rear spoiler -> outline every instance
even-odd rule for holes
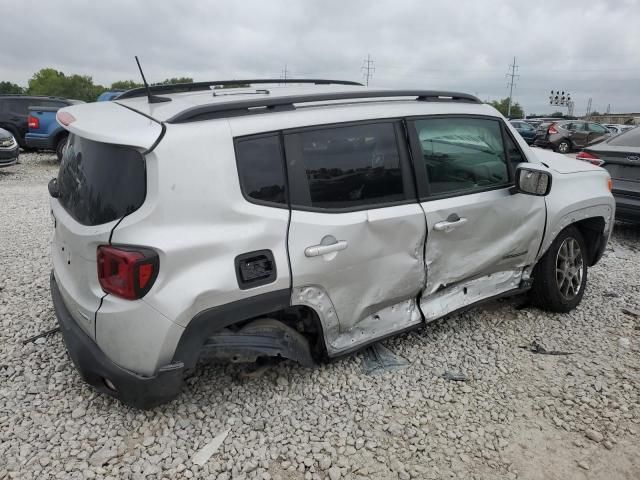
[[[56,119],[61,126],[73,134],[98,142],[136,147],[148,153],[154,148],[164,135],[165,127],[162,123],[141,113],[113,102],[95,102],[64,107],[58,110]]]

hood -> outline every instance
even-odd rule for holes
[[[535,155],[538,161],[546,165],[551,169],[558,173],[564,174],[588,171],[601,170],[601,168],[584,161],[569,158],[564,155],[553,152],[549,150],[545,150],[540,148],[532,148],[531,150]]]
[[[8,131],[1,128],[0,129],[0,139],[13,138],[13,135],[9,132]]]

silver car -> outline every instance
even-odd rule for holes
[[[538,308],[565,313],[578,306],[585,292],[588,268],[599,260],[607,245],[615,212],[609,174],[603,168],[530,147],[496,110],[468,94],[419,90],[372,90],[348,81],[294,80],[281,87],[271,80],[238,80],[152,87],[125,92],[115,101],[72,106],[58,111],[58,120],[70,133],[58,177],[49,183],[53,220],[51,294],[68,352],[83,378],[96,389],[137,407],[149,408],[178,396],[185,374],[201,358],[250,363],[262,357],[284,357],[309,366],[326,358],[336,357],[490,299],[528,292]],[[242,88],[212,89],[227,84],[249,84]]]

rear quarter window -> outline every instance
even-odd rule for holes
[[[86,225],[97,225],[107,223],[134,212],[143,204],[146,196],[146,171],[144,158],[141,153],[130,147],[96,142],[71,134],[60,167],[58,176],[59,196],[60,203],[70,215],[80,223]]]
[[[284,206],[288,204],[286,196],[284,162],[280,138],[277,134],[259,136],[237,139],[235,144],[236,156],[241,188],[244,195],[251,203],[270,204],[277,206]]]

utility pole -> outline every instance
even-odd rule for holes
[[[281,73],[281,77],[284,81],[285,85],[288,77],[289,72],[287,68],[287,64],[285,64],[284,68]]]
[[[372,76],[373,76],[373,72],[375,72],[374,61],[371,59],[370,54],[367,54],[367,59],[363,61],[363,65],[361,68],[362,72],[363,70],[363,75],[365,79],[366,86],[369,86],[369,81]]]
[[[512,97],[515,80],[519,78],[519,75],[516,74],[517,69],[520,68],[516,64],[516,57],[514,56],[513,60],[513,64],[509,66],[509,73],[506,74],[506,77],[509,78],[509,86],[510,90],[508,102],[508,108],[507,117],[510,117],[511,113]]]
[[[589,119],[591,114],[592,100],[591,96],[588,100],[586,115],[586,118]]]

